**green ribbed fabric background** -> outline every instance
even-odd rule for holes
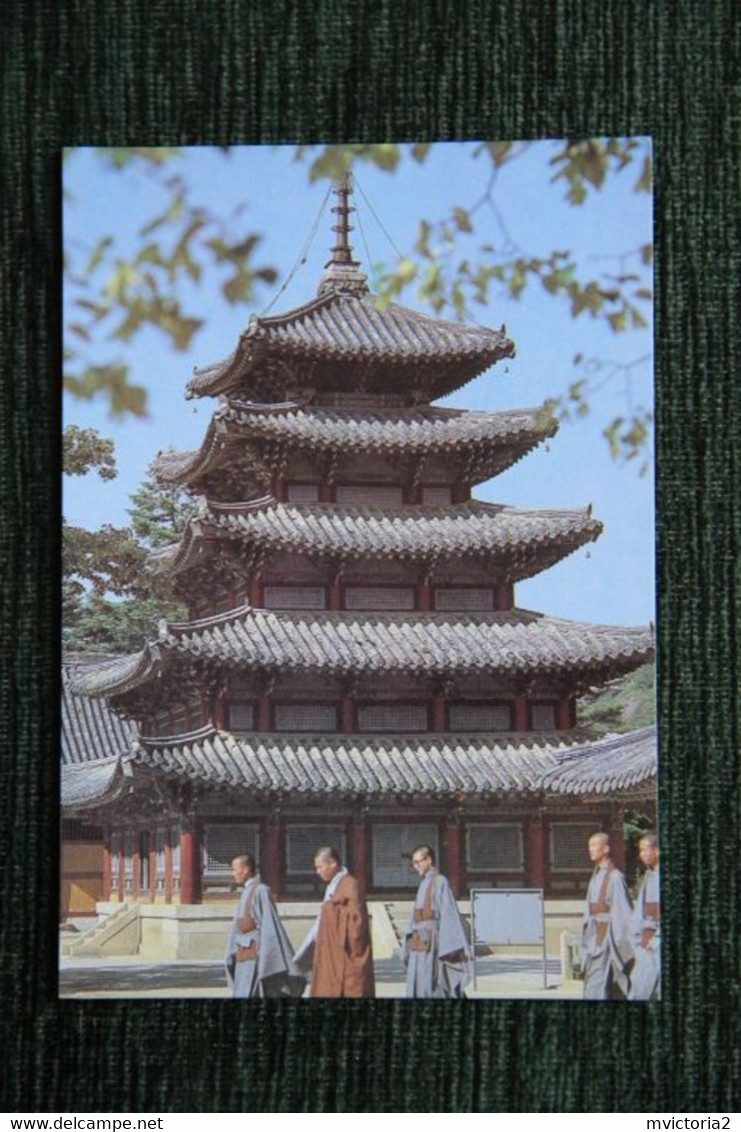
[[[739,466],[739,38],[738,9],[731,0],[468,0],[209,0],[6,0],[2,25],[2,180],[0,346],[3,368],[0,416],[0,722],[3,830],[2,917],[2,1106],[4,1111],[186,1111],[469,1112],[737,1110],[741,1083],[739,919],[738,560],[741,517]],[[57,1002],[57,775],[60,320],[60,145],[494,138],[651,133],[656,141],[658,285],[659,651],[666,936],[664,1001],[656,1006],[537,1002],[236,1004],[229,1002]]]

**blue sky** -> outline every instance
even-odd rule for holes
[[[517,586],[517,605],[577,620],[640,625],[654,619],[654,491],[652,478],[611,460],[601,431],[610,420],[629,411],[628,395],[648,408],[652,405],[651,328],[616,334],[601,320],[571,316],[567,300],[546,294],[537,283],[529,284],[518,301],[493,290],[487,305],[470,307],[477,322],[495,327],[504,322],[518,349],[515,359],[499,364],[443,402],[463,408],[495,410],[536,405],[564,391],[579,374],[572,361],[577,354],[623,365],[647,358],[632,370],[630,391],[621,380],[609,382],[592,398],[590,415],[563,425],[554,439],[476,491],[479,498],[525,507],[580,507],[589,503],[606,528],[600,539],[542,575]],[[119,476],[109,483],[94,476],[65,478],[64,511],[67,520],[93,529],[105,522],[126,525],[129,499],[158,450],[198,448],[216,403],[210,399],[185,401],[184,388],[194,368],[228,355],[252,312],[264,311],[293,267],[319,213],[328,182],[308,183],[308,160],[297,163],[293,147],[238,147],[227,153],[200,146],[173,160],[197,201],[228,221],[233,236],[255,232],[263,236],[253,261],[277,267],[279,283],[261,286],[250,306],[233,307],[222,297],[216,273],[209,273],[183,291],[187,311],[205,320],[186,352],[174,351],[159,331],[150,328],[128,343],[99,339],[85,346],[89,361],[122,360],[131,365],[131,380],[148,388],[148,418],[112,419],[103,400],[65,399],[65,422],[93,427],[115,440]],[[637,258],[623,256],[653,239],[650,195],[633,191],[638,162],[612,177],[579,208],[563,200],[563,188],[550,183],[553,143],[540,141],[498,172],[493,197],[497,209],[477,212],[477,238],[500,248],[505,239],[527,255],[546,255],[555,248],[572,251],[589,275],[642,270]],[[372,208],[356,193],[360,222],[353,234],[356,256],[370,275],[369,263],[393,265],[399,252],[411,255],[420,219],[442,218],[456,205],[471,206],[484,192],[491,166],[470,144],[446,143],[435,146],[423,165],[405,159],[394,174],[361,163],[356,177]],[[83,263],[102,234],[114,232],[123,255],[141,245],[140,228],[167,203],[159,182],[142,168],[110,169],[93,150],[75,150],[65,165],[64,248],[72,263]],[[313,297],[332,241],[330,212],[323,213],[306,260],[270,310],[275,314]],[[425,310],[409,290],[399,301]]]

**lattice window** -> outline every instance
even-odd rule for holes
[[[451,704],[449,708],[449,726],[451,731],[506,731],[511,730],[511,710],[509,704]]]
[[[550,860],[552,869],[562,871],[588,871],[591,867],[587,847],[589,838],[595,831],[595,826],[582,823],[555,823],[550,825]]]
[[[210,876],[225,876],[231,873],[231,862],[235,856],[246,853],[257,857],[258,831],[257,825],[239,824],[213,824],[204,825],[203,838],[203,873]]]
[[[314,483],[290,483],[287,488],[287,497],[288,501],[298,503],[310,503],[317,502],[319,497],[318,485]]]
[[[338,485],[336,489],[336,499],[338,503],[361,506],[366,505],[395,506],[403,503],[403,495],[401,486],[365,484],[361,485]]]
[[[254,717],[255,713],[253,704],[248,702],[240,701],[231,701],[228,706],[228,726],[230,730],[237,731],[249,731],[254,730]]]
[[[435,591],[435,609],[443,611],[492,611],[494,607],[494,597],[492,588],[447,588],[437,587]]]
[[[467,866],[470,871],[521,872],[524,866],[524,854],[522,828],[520,824],[492,824],[488,825],[468,825],[467,830]]]
[[[176,889],[180,887],[181,868],[180,837],[180,832],[178,827],[171,827],[170,831],[172,850],[172,862],[173,888]]]
[[[415,592],[413,587],[384,587],[362,586],[347,586],[345,592],[345,607],[349,610],[413,610],[415,606]]]
[[[326,605],[326,596],[324,587],[308,586],[265,586],[263,595],[264,607],[271,609],[324,609]]]
[[[159,890],[163,890],[165,886],[165,849],[170,832],[166,829],[157,829],[155,835],[155,887]]]
[[[533,703],[531,707],[532,728],[535,730],[552,730],[556,728],[555,713],[555,705],[544,703]]]
[[[422,503],[429,506],[439,506],[451,504],[452,499],[452,494],[450,486],[422,486]]]
[[[414,704],[367,704],[358,706],[358,731],[392,731],[405,732],[428,731],[428,714],[426,706]]]
[[[117,889],[119,881],[120,870],[122,865],[123,853],[123,834],[118,831],[111,832],[110,843],[110,854],[111,886],[113,890]]]
[[[420,844],[429,844],[437,854],[438,846],[437,829],[434,824],[374,824],[372,828],[372,842],[373,882],[374,886],[390,888],[416,888],[419,879],[411,867],[411,855],[415,847]]]
[[[337,711],[333,704],[275,704],[275,731],[294,731],[331,732],[337,730]]]
[[[344,863],[346,850],[344,828],[339,825],[313,824],[297,824],[288,826],[286,830],[286,873],[291,876],[314,875],[314,854],[319,847],[332,846],[337,850]]]
[[[124,889],[128,891],[133,890],[133,860],[134,842],[132,833],[128,832],[124,834],[123,841],[124,882]]]

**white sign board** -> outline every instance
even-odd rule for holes
[[[471,889],[472,922],[475,944],[542,944],[544,940],[543,890],[538,889]]]

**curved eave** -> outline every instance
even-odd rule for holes
[[[75,696],[104,697],[115,697],[139,686],[159,670],[160,662],[157,647],[148,643],[142,651],[99,664],[92,663],[78,670],[69,680],[69,689]]]
[[[648,789],[656,779],[658,767],[656,726],[651,726],[633,732],[609,736],[604,739],[582,746],[577,746],[557,756],[555,767],[544,776],[542,786],[546,793],[581,797],[630,793]]]
[[[61,806],[64,813],[74,813],[97,807],[114,801],[121,793],[125,785],[120,755],[91,762],[63,765],[61,769]]]
[[[557,562],[600,535],[603,525],[590,517],[588,509],[567,511],[507,508],[479,502],[444,506],[356,507],[334,504],[282,504],[268,499],[259,506],[253,504],[204,506],[198,518],[191,521],[179,546],[169,554],[171,573],[178,574],[203,561],[210,548],[235,540],[264,556],[285,553],[352,562],[360,559],[395,562],[423,562],[484,559],[493,566],[510,569],[517,580],[532,576]]]
[[[362,366],[367,377],[376,367],[383,376],[377,388],[398,388],[399,370],[412,374],[424,365],[424,382],[435,388],[437,395],[454,390],[505,357],[514,355],[514,344],[499,330],[471,327],[424,315],[393,303],[381,310],[369,294],[342,294],[332,290],[283,315],[252,319],[234,352],[223,361],[196,370],[186,389],[186,397],[223,395],[248,385],[253,372],[270,361],[318,363],[316,382],[326,388],[345,388],[344,371],[351,365]]]
[[[454,794],[488,796],[514,792],[527,793],[537,792],[544,771],[555,766],[555,751],[569,742],[555,733],[538,735],[457,736],[401,735],[392,737],[367,735],[317,736],[302,734],[237,734],[213,731],[169,742],[158,740],[141,741],[134,757],[139,763],[162,773],[219,787],[234,788],[262,794],[290,794],[319,799],[336,794],[374,796],[395,795],[448,796]]]
[[[239,446],[251,442],[275,442],[289,445],[292,451],[317,452],[368,452],[385,456],[412,456],[434,458],[475,453],[478,460],[472,482],[477,484],[505,470],[558,431],[556,419],[543,420],[542,408],[530,408],[491,412],[442,409],[428,405],[407,411],[359,412],[312,409],[296,403],[268,405],[230,400],[216,409],[199,450],[161,453],[155,464],[155,475],[160,483],[174,486],[194,483],[239,452]]]

